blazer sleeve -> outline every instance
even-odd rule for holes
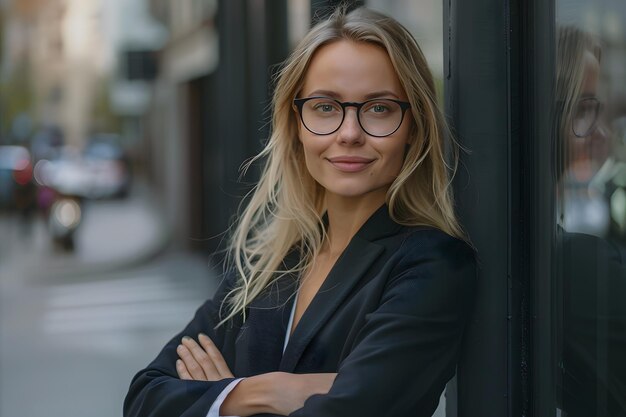
[[[138,372],[133,379],[124,402],[123,413],[124,417],[170,417],[174,416],[197,417],[205,417],[214,402],[219,395],[235,378],[229,378],[218,381],[203,381],[183,380],[179,379],[175,367],[175,363],[178,358],[176,348],[181,342],[182,336],[188,336],[196,339],[200,332],[207,334],[222,351],[228,329],[231,323],[227,323],[217,329],[213,329],[219,321],[218,316],[220,304],[232,286],[232,278],[235,274],[229,274],[221,283],[213,299],[205,302],[196,312],[194,317],[184,330],[170,340],[148,367]],[[224,356],[230,368],[233,369],[233,363],[229,363],[229,355]]]
[[[404,254],[390,274],[378,308],[367,316],[353,349],[340,365],[336,379],[328,394],[309,396],[303,407],[291,413],[290,417],[341,417],[351,415],[363,417],[391,416],[396,417],[430,417],[434,412],[446,383],[454,374],[460,350],[463,330],[473,303],[476,275],[476,262],[473,250],[463,242],[450,238],[425,239],[414,234],[409,237],[401,249]]]

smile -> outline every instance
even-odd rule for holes
[[[349,156],[339,156],[341,157],[327,158],[327,159],[334,167],[340,171],[345,172],[358,172],[363,170],[367,168],[375,159]]]

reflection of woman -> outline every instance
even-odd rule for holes
[[[559,143],[562,147],[561,154],[564,163],[562,180],[563,212],[563,225],[570,231],[576,231],[605,236],[609,226],[609,217],[608,206],[601,193],[590,186],[590,182],[608,157],[608,141],[603,128],[599,123],[601,105],[598,96],[601,51],[597,42],[589,35],[573,27],[564,27],[559,30],[557,68],[558,130]]]
[[[599,77],[600,49],[591,36],[576,28],[565,27],[558,30],[557,67],[557,147],[560,151],[556,158],[563,164],[559,170],[560,186],[559,195],[564,201],[561,209],[564,213],[558,249],[560,257],[563,293],[562,324],[562,347],[560,353],[559,406],[567,417],[610,416],[626,416],[626,311],[623,300],[626,289],[626,271],[619,249],[611,243],[589,233],[600,234],[609,214],[601,208],[606,204],[599,196],[590,195],[589,183],[608,156],[607,140],[598,124],[600,105],[597,96]],[[599,214],[599,220],[583,222],[573,220],[576,210]]]
[[[437,405],[440,394],[455,369],[463,329],[473,296],[475,268],[474,253],[464,241],[452,207],[447,166],[444,157],[444,122],[436,105],[433,80],[414,38],[393,19],[362,8],[349,13],[341,10],[311,30],[286,63],[279,76],[273,102],[273,133],[261,156],[268,158],[262,177],[237,224],[226,276],[213,300],[206,302],[186,328],[169,342],[153,362],[134,377],[123,408],[126,416],[185,416],[273,414],[299,416],[431,416]]]

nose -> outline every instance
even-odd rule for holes
[[[344,119],[337,133],[337,140],[341,143],[347,145],[362,144],[364,140],[364,133],[359,123],[357,115],[357,109],[353,108],[346,108]]]

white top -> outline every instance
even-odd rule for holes
[[[206,417],[239,417],[237,416],[224,416],[219,413],[222,404],[228,395],[237,385],[243,378],[238,378],[225,387],[212,405]],[[296,291],[296,297],[292,306],[292,307],[283,346],[283,353],[284,353],[288,343],[294,318],[298,294]]]

